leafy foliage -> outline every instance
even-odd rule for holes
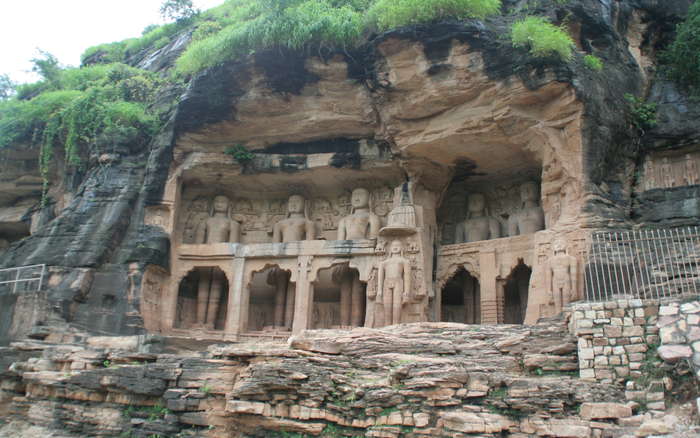
[[[193,5],[192,0],[164,0],[160,8],[160,13],[163,18],[176,20],[189,19],[200,13]]]
[[[82,156],[87,152],[99,152],[109,145],[113,147],[120,144],[139,145],[148,140],[157,126],[157,117],[148,111],[147,105],[152,100],[161,82],[154,74],[122,64],[110,64],[85,67],[53,70],[44,80],[31,85],[30,89],[41,90],[37,95],[19,96],[0,102],[0,148],[21,144],[40,148],[40,169],[46,185],[50,166],[54,160],[54,150],[61,145],[67,166],[79,166],[83,164]]]
[[[190,74],[240,56],[244,56],[259,50],[274,47],[297,49],[312,47],[351,47],[359,45],[369,31],[428,22],[448,18],[483,18],[500,10],[500,0],[249,0],[228,0],[225,4],[201,14],[201,18],[219,24],[222,29],[216,30],[214,25],[208,24],[195,34],[194,41],[177,61],[178,72]]]
[[[642,134],[646,130],[655,127],[657,123],[656,116],[656,103],[646,103],[641,99],[634,96],[628,93],[627,92],[624,96],[628,103],[631,117],[631,122]]]
[[[567,61],[572,58],[574,45],[573,41],[567,32],[563,27],[553,25],[545,17],[529,16],[513,24],[511,35],[513,46],[518,47],[528,47],[532,56],[537,57],[541,57],[556,56],[563,60]]]
[[[226,147],[225,154],[232,156],[237,162],[243,165],[251,161],[255,158],[255,154],[251,152],[241,144],[237,144],[227,148]]]
[[[497,14],[500,10],[501,4],[500,0],[381,0],[377,0],[368,12],[370,23],[380,30],[385,30],[401,26],[430,22],[442,19],[453,18],[461,19],[470,18],[477,18],[482,19],[490,15]]]
[[[602,60],[594,55],[585,55],[583,59],[583,60],[585,67],[591,70],[596,71],[602,71],[603,69],[603,64]]]
[[[7,99],[15,94],[16,85],[7,74],[0,74],[0,100]]]
[[[677,26],[677,34],[675,39],[664,54],[663,58],[667,65],[669,76],[683,85],[688,87],[696,94],[700,93],[700,2],[694,2],[690,7],[688,15],[684,21]]]

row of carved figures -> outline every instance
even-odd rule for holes
[[[489,214],[485,196],[480,193],[471,193],[468,198],[468,209],[467,218],[456,227],[455,243],[473,242],[505,237],[501,231],[501,225],[499,219]],[[533,233],[545,228],[544,212],[538,203],[538,186],[533,182],[526,182],[520,186],[521,209],[508,218],[507,229],[507,236],[514,236]]]
[[[231,201],[225,195],[219,195],[213,198],[210,216],[198,223],[194,229],[193,243],[219,243],[223,242],[238,243],[241,239],[241,223],[231,217]],[[351,202],[351,214],[341,219],[338,225],[337,234],[337,240],[373,239],[377,237],[381,222],[379,216],[371,212],[369,204],[369,191],[363,188],[359,188],[352,191]],[[316,230],[314,222],[307,217],[306,210],[306,199],[300,195],[291,195],[288,200],[286,217],[276,222],[272,228],[273,242],[276,243],[312,240],[316,239]]]

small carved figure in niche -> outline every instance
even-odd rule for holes
[[[390,245],[390,257],[380,263],[378,273],[378,278],[377,301],[383,303],[384,313],[384,325],[394,325],[400,323],[403,304],[409,301],[409,297],[411,290],[411,266],[409,261],[403,257],[403,247],[402,242],[398,240],[394,240]]]
[[[673,172],[673,168],[667,157],[663,157],[661,168],[661,172],[664,182],[664,188],[671,188],[675,186],[675,178]]]
[[[359,278],[359,273],[346,264],[337,267],[333,270],[332,277],[334,282],[340,285],[340,322],[341,326],[346,326],[358,327],[363,325],[365,300],[364,295],[364,288]]]
[[[469,194],[468,205],[468,215],[466,220],[457,226],[456,235],[456,243],[469,242],[473,242],[497,238],[501,237],[500,225],[497,219],[489,216],[484,195],[479,193]]]
[[[566,247],[566,241],[561,238],[557,238],[553,243],[553,249],[554,253],[547,263],[546,274],[546,284],[550,291],[552,303],[556,312],[560,312],[564,306],[574,301],[578,300],[578,274],[577,259],[573,256],[567,254]]]
[[[335,228],[334,219],[335,213],[329,201],[325,199],[317,199],[314,204],[314,211],[317,216],[316,219],[319,223],[321,230],[326,231],[331,230]]]
[[[288,201],[288,209],[287,218],[274,225],[273,232],[273,242],[278,243],[284,242],[284,243],[297,241],[310,240],[315,240],[315,226],[313,222],[307,218],[305,206],[306,202],[305,198],[299,195],[291,195]]]
[[[509,236],[514,236],[518,235],[531,234],[537,231],[544,229],[545,222],[543,209],[539,206],[537,201],[538,197],[538,186],[533,182],[526,182],[520,186],[521,210],[513,214],[509,219],[508,225]]]
[[[698,168],[697,163],[690,154],[685,154],[686,185],[697,185],[700,181],[700,175],[698,172]]]
[[[644,165],[644,186],[645,190],[649,190],[656,187],[656,181],[654,173],[654,169],[653,162],[651,158],[649,158]]]
[[[196,243],[205,243],[209,244],[227,242],[237,243],[240,239],[240,224],[230,218],[230,202],[226,196],[220,195],[214,198],[210,217],[197,228]],[[213,330],[219,309],[223,286],[225,282],[225,275],[220,269],[212,268],[204,268],[200,273],[197,296],[197,324]]]
[[[196,243],[220,243],[225,242],[238,243],[240,240],[240,223],[230,218],[230,204],[229,200],[226,196],[221,195],[214,197],[210,217],[208,218],[197,227],[196,238]]]
[[[275,294],[274,326],[288,329],[292,328],[295,300],[295,293],[293,285],[289,281],[290,277],[290,273],[279,268],[272,268],[267,277],[267,284],[275,286],[276,291]]]
[[[191,202],[187,216],[187,219],[185,223],[185,228],[183,232],[183,243],[188,244],[197,243],[196,238],[197,230],[201,223],[203,223],[209,216],[208,205],[209,203],[207,199],[203,197],[198,197]]]
[[[357,188],[352,192],[351,201],[352,209],[350,215],[345,217],[339,222],[338,231],[338,240],[376,239],[380,228],[380,221],[379,217],[371,212],[369,202],[370,192],[363,188]]]

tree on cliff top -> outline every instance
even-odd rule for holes
[[[690,7],[686,20],[678,25],[676,38],[664,55],[664,59],[668,64],[668,72],[670,77],[681,84],[690,88],[694,94],[700,94],[700,2],[695,1]]]
[[[186,20],[191,18],[198,14],[199,10],[195,8],[191,0],[166,0],[161,4],[160,13],[164,19],[181,20],[185,19]]]

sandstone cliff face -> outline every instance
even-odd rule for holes
[[[2,173],[12,195],[1,199],[7,215],[23,237],[33,228],[31,237],[16,241],[0,255],[2,267],[42,263],[50,265],[49,290],[31,298],[3,295],[2,341],[20,336],[34,325],[62,321],[110,333],[141,333],[140,284],[147,265],[170,268],[170,240],[160,227],[145,224],[146,207],[168,198],[168,175],[187,163],[210,162],[191,175],[219,172],[250,175],[252,181],[278,181],[278,186],[290,181],[278,177],[285,164],[278,156],[331,153],[351,172],[364,172],[371,179],[373,166],[382,159],[402,164],[392,167],[390,179],[400,181],[407,174],[438,194],[446,192],[453,176],[464,177],[465,162],[473,185],[498,175],[533,174],[541,178],[543,206],[549,223],[564,229],[631,223],[630,209],[635,205],[642,220],[661,194],[646,193],[634,204],[634,154],[615,155],[618,146],[635,143],[628,134],[623,93],[639,94],[648,88],[661,104],[661,124],[648,138],[665,139],[664,144],[694,144],[693,106],[673,97],[671,86],[650,83],[649,66],[655,64],[655,46],[688,3],[680,1],[662,5],[649,1],[606,3],[585,0],[572,3],[570,25],[582,50],[594,49],[607,63],[603,74],[588,71],[577,61],[568,65],[551,60],[533,60],[503,39],[509,18],[501,17],[487,22],[445,23],[390,32],[379,36],[360,51],[324,56],[277,52],[257,54],[247,59],[206,71],[193,79],[169,121],[147,150],[120,150],[113,156],[92,160],[84,173],[52,185],[52,203],[42,210],[36,207],[39,190],[36,171],[19,176]],[[222,154],[226,147],[240,142],[256,152],[263,165],[244,169]],[[302,183],[331,174],[323,169],[314,174],[307,163],[290,178],[293,183]],[[693,196],[693,188],[681,188],[675,198],[676,205]],[[43,310],[15,321],[13,315],[25,315],[40,302]],[[694,221],[698,213],[686,207],[682,221]],[[545,11],[554,18],[565,11],[556,8]],[[147,65],[160,70],[164,62],[154,61]],[[161,52],[162,60],[172,59],[172,52]],[[664,222],[663,214],[651,218]],[[649,147],[661,147],[658,139]],[[97,310],[101,318],[89,316]],[[684,104],[690,112],[678,110]]]

